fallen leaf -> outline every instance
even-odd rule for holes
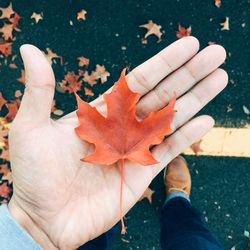
[[[209,47],[211,45],[217,44],[215,42],[209,41],[208,43]]]
[[[245,114],[249,115],[250,114],[250,110],[244,105],[243,106],[243,110]]]
[[[5,117],[7,121],[12,121],[14,118],[19,108],[20,104],[20,100],[18,99],[16,99],[16,100],[10,103],[7,103],[6,105],[8,109],[8,112],[6,116]]]
[[[10,172],[10,170],[8,166],[8,164],[0,164],[0,174],[1,174],[5,176]]]
[[[107,70],[106,72],[105,66],[97,64],[96,67],[95,71],[94,72],[95,79],[101,79],[101,83],[103,83],[107,81],[107,77],[111,76],[110,75],[110,74]]]
[[[85,57],[82,56],[77,58],[79,61],[78,63],[79,67],[88,66],[89,64],[89,59]]]
[[[196,142],[189,147],[192,149],[192,150],[196,155],[200,153],[200,152],[204,152],[203,151],[201,147],[201,144],[202,140],[200,140]]]
[[[16,12],[15,12],[13,17],[8,20],[13,24],[13,28],[17,31],[19,32],[22,31],[18,28],[17,27],[17,26],[21,18],[19,14]]]
[[[2,160],[9,161],[9,149],[5,147],[3,147],[1,153],[0,157]]]
[[[221,6],[221,0],[214,0],[214,3],[216,7],[220,8]]]
[[[25,71],[23,68],[21,71],[21,76],[18,78],[16,80],[24,84],[25,86],[25,80],[26,82],[25,75]]]
[[[53,61],[53,59],[57,59],[56,58],[60,59],[61,66],[63,64],[63,60],[62,56],[60,56],[52,51],[52,50],[48,48],[46,49],[47,53],[44,53],[45,56],[50,64],[52,65]]]
[[[8,198],[11,190],[9,186],[8,186],[6,182],[5,182],[1,184],[0,185],[0,196],[4,198]]]
[[[22,96],[22,94],[20,90],[16,90],[14,94],[15,97],[18,98]]]
[[[57,109],[52,113],[57,116],[62,116],[64,113],[64,111],[59,109]]]
[[[8,182],[8,184],[12,184],[13,182],[12,173],[10,170],[9,173],[3,176],[2,179],[3,180]]]
[[[77,13],[77,20],[86,20],[86,17],[87,11],[86,11],[83,9]]]
[[[5,55],[7,57],[12,54],[12,43],[8,42],[4,42],[6,43],[0,43],[0,49],[1,53]]]
[[[157,36],[158,40],[159,43],[161,40],[162,33],[161,30],[162,26],[160,25],[158,25],[151,20],[149,20],[147,24],[140,25],[139,27],[144,28],[148,29],[147,30],[147,32],[144,36],[144,40],[145,39],[150,35],[154,35]]]
[[[227,112],[231,112],[232,111],[232,107],[230,103],[227,107]]]
[[[82,80],[81,80],[79,75],[75,74],[73,71],[69,71],[64,77],[64,79],[59,84],[61,88],[65,91],[68,91],[70,93],[76,92],[80,90],[82,85]]]
[[[244,230],[244,236],[248,238],[250,237],[250,232],[246,230]]]
[[[158,163],[149,149],[151,145],[155,145],[160,144],[166,135],[172,131],[170,126],[174,116],[174,107],[176,99],[175,94],[167,106],[159,111],[150,113],[143,121],[136,118],[136,103],[140,100],[140,95],[131,91],[127,85],[124,68],[118,81],[113,87],[111,93],[103,95],[107,106],[107,116],[105,117],[97,111],[97,109],[84,101],[75,93],[78,106],[77,115],[79,122],[79,126],[74,129],[81,140],[86,141],[95,145],[95,151],[80,159],[82,161],[105,165],[110,165],[118,162],[118,166],[121,174],[120,199],[120,214],[122,225],[122,235],[126,232],[122,212],[122,195],[124,176],[124,159],[143,165],[150,165]]]
[[[8,133],[9,129],[5,127],[5,126],[1,124],[0,127],[0,147],[2,148],[7,146],[8,145],[8,141],[7,136],[8,138]]]
[[[31,17],[30,18],[35,20],[36,24],[37,23],[41,20],[43,19],[43,13],[42,12],[40,13],[33,12]]]
[[[87,72],[88,71],[84,72],[83,77],[83,81],[87,83],[91,86],[95,85],[97,81],[96,78],[95,72],[93,70],[89,76],[89,73]]]
[[[151,189],[148,187],[140,198],[139,200],[141,201],[142,200],[145,198],[147,198],[150,204],[152,204],[152,196],[155,191]]]
[[[12,63],[11,64],[10,62],[9,67],[13,69],[17,69],[18,68],[16,64]]]
[[[223,22],[219,24],[222,26],[221,30],[230,30],[229,25],[229,17],[226,17],[226,20]]]
[[[2,13],[0,17],[0,19],[7,18],[9,19],[11,16],[11,15],[15,13],[12,8],[12,3],[10,3],[8,7],[4,8],[0,8],[0,10]]]
[[[7,101],[3,96],[1,91],[0,93],[0,110],[1,110],[3,106],[7,103]]]
[[[6,41],[10,39],[13,40],[14,40],[13,34],[12,33],[14,28],[13,24],[10,24],[4,23],[4,26],[0,29],[0,33],[3,33],[2,37],[6,40]]]
[[[178,24],[178,31],[176,33],[176,37],[178,38],[187,37],[185,36],[190,36],[192,31],[192,29],[190,25],[188,28],[183,27],[181,24]]]
[[[130,241],[126,239],[122,238],[121,239],[122,241],[126,243],[130,243]]]
[[[94,94],[89,88],[85,87],[84,86],[84,91],[86,96],[94,96]]]

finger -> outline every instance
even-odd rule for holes
[[[189,60],[198,52],[199,48],[199,41],[194,37],[189,36],[176,41],[137,67],[130,72],[126,77],[128,84],[132,91],[139,93],[141,95],[145,94],[152,89],[163,79],[172,72],[181,66]]]
[[[15,118],[15,122],[25,123],[31,125],[40,124],[45,122],[49,122],[50,118],[50,114],[54,93],[55,84],[55,80],[53,72],[51,66],[43,54],[39,49],[32,45],[22,45],[20,49],[21,55],[24,63],[26,79],[25,89],[21,104],[17,114]]]
[[[171,97],[174,91],[175,91],[178,97],[182,95],[191,88],[198,82],[208,75],[220,66],[224,61],[226,57],[226,53],[224,48],[219,45],[213,45],[207,47],[200,52],[184,65],[180,68],[167,77],[161,82],[151,91],[140,100],[137,107],[138,110],[137,113],[140,118],[147,116],[151,112],[163,108],[167,104]]]
[[[160,163],[156,165],[152,165],[153,173],[153,178],[173,159],[194,143],[199,140],[214,126],[214,122],[213,118],[209,116],[204,115],[193,119],[186,124],[169,137],[161,144],[153,148],[152,152],[154,156]]]
[[[225,88],[227,84],[228,80],[228,76],[226,72],[222,69],[218,69],[204,79],[192,89],[183,96],[178,99],[175,106],[176,112],[171,126],[174,131],[184,124],[190,119],[197,113],[209,102]]]
[[[184,64],[194,56],[198,52],[199,48],[199,41],[195,37],[189,36],[190,37],[185,37],[176,41],[145,62],[138,66],[129,73],[126,77],[129,86],[131,90],[140,94],[140,95],[144,95],[151,90],[164,78],[169,74]],[[98,110],[104,114],[106,113],[106,106],[102,104],[104,104],[103,96],[98,97],[100,98],[95,99],[92,103]],[[112,88],[111,88],[106,92],[110,92]],[[71,116],[69,114],[68,118]]]

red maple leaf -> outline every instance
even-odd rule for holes
[[[188,28],[183,27],[181,24],[178,24],[178,31],[176,33],[177,38],[181,38],[183,37],[190,36],[192,31],[192,29],[190,25]]]
[[[125,233],[125,227],[122,217],[122,189],[124,170],[124,159],[143,165],[149,165],[158,163],[153,156],[149,148],[152,145],[156,145],[161,143],[166,135],[172,131],[170,125],[174,116],[174,108],[176,96],[172,98],[167,106],[159,111],[150,113],[145,119],[139,121],[136,117],[136,103],[139,101],[140,95],[131,91],[127,84],[125,74],[126,69],[124,69],[118,81],[114,86],[110,94],[104,94],[104,99],[107,105],[107,117],[105,117],[98,112],[97,109],[85,102],[75,93],[78,106],[77,114],[79,121],[79,126],[75,128],[76,133],[82,140],[95,144],[95,151],[89,155],[83,157],[81,161],[108,165],[113,164],[119,161],[119,165],[121,173],[120,208],[120,212],[122,224],[122,233]]]

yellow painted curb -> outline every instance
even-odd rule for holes
[[[198,152],[197,155],[225,156],[242,157],[250,157],[250,127],[246,126],[245,128],[230,128],[216,127],[211,130],[208,134],[204,136],[200,144],[200,149],[201,147],[202,152]],[[195,154],[191,148],[184,151],[184,154],[191,155]]]

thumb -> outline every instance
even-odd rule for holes
[[[39,49],[32,45],[27,45],[20,46],[20,51],[22,59],[24,63],[26,80],[25,89],[20,106],[14,121],[20,124],[24,123],[32,126],[43,123],[49,122],[50,118],[50,113],[54,95],[55,84],[55,80],[53,71],[49,63],[44,55]]]

